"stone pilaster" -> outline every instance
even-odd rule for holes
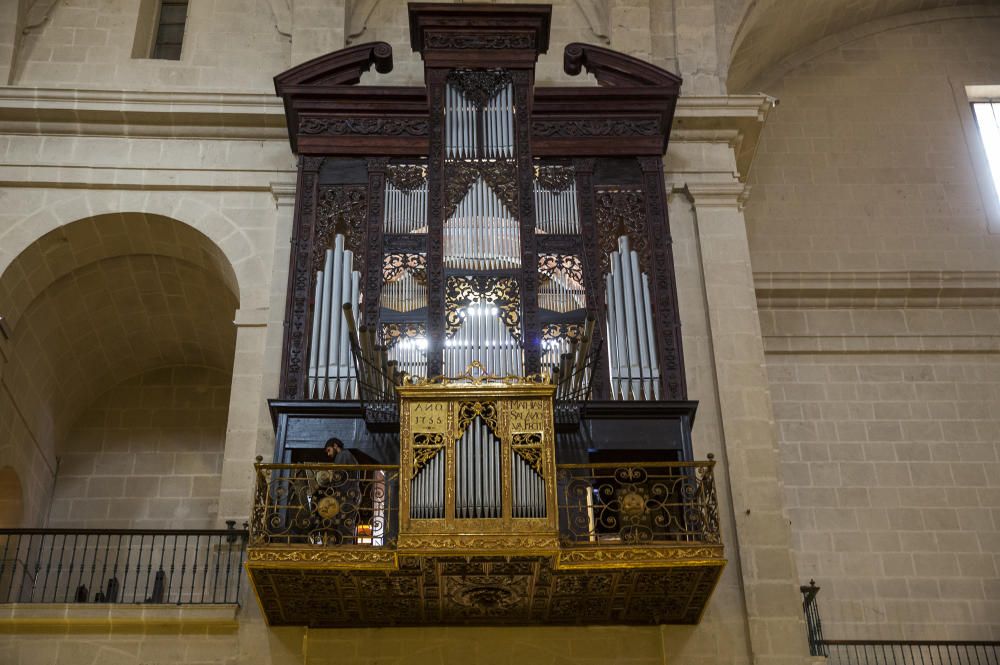
[[[751,654],[755,663],[804,663],[809,661],[797,576],[792,558],[789,522],[784,514],[780,462],[768,384],[742,204],[746,187],[736,179],[715,174],[708,181],[688,182],[683,190],[693,202],[715,370],[722,429],[723,459],[732,494],[732,505],[738,540],[726,546],[737,549],[748,622]]]

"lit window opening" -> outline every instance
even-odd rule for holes
[[[971,103],[977,122],[991,172],[995,192],[1000,202],[1000,100]]]

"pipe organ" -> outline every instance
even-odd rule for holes
[[[579,85],[535,86],[535,62],[548,48],[551,8],[535,4],[409,3],[411,44],[424,63],[424,86],[358,85],[366,71],[390,72],[393,49],[385,43],[360,44],[305,62],[275,78],[298,167],[279,399],[269,402],[276,430],[275,464],[259,464],[247,567],[270,623],[332,626],[464,624],[696,623],[723,565],[711,463],[692,463],[691,430],[696,405],[686,395],[663,162],[679,90],[680,78],[630,56],[588,44],[567,44],[562,58],[566,74],[593,77]],[[345,494],[300,502],[290,490],[303,467],[329,474],[316,449],[336,435],[361,463],[345,470]],[[321,527],[330,534],[319,542],[308,535]],[[330,605],[330,597],[366,599]]]
[[[336,234],[333,249],[326,249],[323,269],[315,273],[314,310],[309,359],[308,389],[310,397],[318,399],[355,399],[357,394],[356,369],[349,342],[349,331],[343,315],[343,306],[349,304],[357,320],[360,294],[360,273],[353,269],[353,252],[344,248],[345,240],[344,235]]]
[[[639,270],[638,253],[630,249],[628,236],[624,235],[618,238],[618,251],[612,252],[610,258],[612,270],[607,279],[606,312],[608,347],[611,372],[612,400],[639,400],[660,399],[659,368],[656,353],[656,344],[648,275]]]

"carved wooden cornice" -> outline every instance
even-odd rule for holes
[[[474,5],[431,3],[409,4],[409,16],[411,44],[414,51],[420,53],[427,67],[475,67],[478,61],[484,67],[531,68],[539,55],[548,50],[552,6],[531,4],[509,5]]]
[[[682,81],[681,77],[645,61],[614,50],[589,44],[575,42],[567,45],[564,50],[564,72],[576,76],[584,69],[594,76],[600,86],[617,87],[661,87],[678,92]]]

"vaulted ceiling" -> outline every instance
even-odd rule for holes
[[[742,16],[734,36],[728,75],[728,89],[729,93],[758,92],[756,88],[772,69],[797,52],[826,38],[870,22],[907,13],[951,7],[975,5],[995,5],[995,2],[980,0],[722,0],[721,4],[729,6],[719,11]],[[736,13],[733,5],[745,7],[742,12]]]

